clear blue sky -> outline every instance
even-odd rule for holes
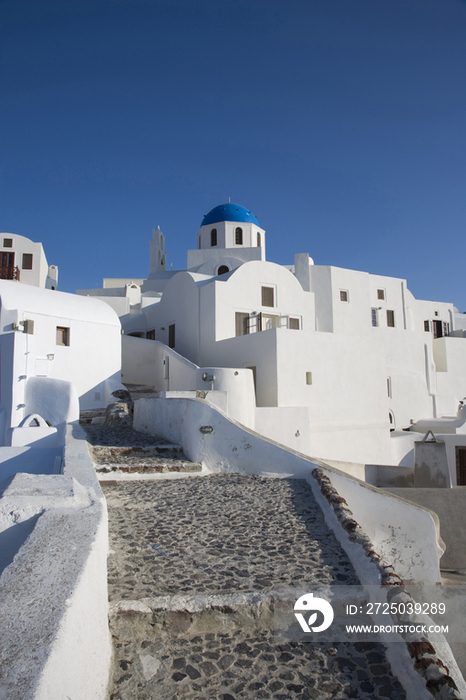
[[[59,288],[64,291],[101,286],[103,277],[145,277],[148,273],[150,232],[159,225],[166,235],[168,262],[175,269],[185,268],[187,248],[194,248],[202,216],[228,198],[251,209],[267,232],[267,258],[288,265],[296,252],[309,252],[316,262],[405,278],[416,298],[453,302],[466,312],[466,1],[454,0],[1,0],[0,230],[21,234],[43,243],[49,263],[59,265]]]

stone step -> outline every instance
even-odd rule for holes
[[[273,610],[269,593],[231,595],[176,597],[121,601],[111,606],[110,624],[115,646],[114,672],[110,689],[111,700],[125,700],[130,697],[155,698],[162,700],[213,698],[225,700],[240,698],[247,700],[272,699],[289,700],[345,698],[360,698],[366,700],[389,698],[406,700],[406,695],[399,681],[393,675],[382,645],[377,643],[321,643],[305,644],[276,637],[273,628]]]
[[[109,605],[109,620],[112,633],[120,639],[136,641],[142,636],[146,639],[164,637],[176,638],[187,634],[191,636],[213,632],[253,629],[272,629],[274,620],[274,600],[271,592],[239,592],[224,594],[159,596],[137,600],[120,600]]]
[[[119,473],[126,474],[141,473],[139,474],[186,472],[202,472],[202,465],[188,461],[180,461],[168,462],[165,460],[153,460],[146,463],[130,464],[115,463],[107,464],[95,464],[97,474]]]
[[[149,456],[159,456],[163,455],[168,456],[182,455],[183,449],[180,445],[172,444],[159,444],[155,445],[139,445],[119,446],[91,445],[93,455],[100,460],[113,461],[122,457],[135,456],[139,458],[145,458]]]

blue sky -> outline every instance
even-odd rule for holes
[[[466,312],[466,2],[459,0],[77,0],[0,0],[1,73],[0,140],[0,229],[42,242],[49,262],[59,266],[59,288],[64,291],[101,286],[103,277],[145,277],[148,273],[150,232],[159,225],[166,235],[168,262],[175,269],[185,268],[187,249],[196,247],[196,234],[204,214],[229,198],[251,209],[267,232],[267,258],[288,265],[296,252],[309,252],[316,262],[404,278],[416,298],[453,302]]]

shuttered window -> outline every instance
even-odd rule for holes
[[[272,287],[262,287],[262,306],[273,307],[274,307],[274,288]]]
[[[240,336],[245,335],[249,333],[249,329],[248,325],[249,319],[249,314],[241,312],[236,312],[235,317],[235,322],[236,328],[235,335]]]

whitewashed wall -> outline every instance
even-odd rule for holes
[[[3,333],[15,335],[18,348],[15,352],[15,363],[6,378],[14,388],[13,406],[24,404],[24,378],[37,376],[70,381],[76,386],[82,409],[106,406],[112,399],[112,391],[121,387],[120,377],[121,365],[121,328],[117,315],[108,305],[93,299],[44,289],[34,288],[18,283],[0,280],[1,313],[0,320]],[[70,340],[69,346],[57,345],[57,326],[69,328]],[[13,325],[26,320],[34,321],[34,331],[31,335],[14,329]],[[24,411],[18,411],[18,423],[24,416]]]
[[[108,624],[108,609],[106,563],[108,548],[107,513],[105,500],[96,478],[83,431],[76,423],[68,426],[64,454],[65,466],[63,475],[44,475],[18,474],[8,486],[0,500],[0,532],[10,529],[10,540],[16,541],[17,551],[13,562],[3,570],[0,579],[2,594],[0,616],[3,621],[0,642],[0,658],[2,669],[0,680],[0,697],[10,700],[62,700],[67,697],[76,700],[102,700],[106,698],[112,650]],[[17,528],[17,536],[10,528]]]
[[[125,384],[141,384],[154,387],[156,391],[203,391],[226,392],[226,412],[233,418],[249,426],[253,427],[255,416],[255,400],[252,374],[251,370],[219,367],[199,367],[158,341],[122,336],[122,356],[123,360],[122,377]],[[204,374],[215,377],[214,381],[206,381],[202,378]],[[208,395],[205,400],[210,401]]]
[[[142,399],[135,402],[134,425],[136,430],[160,436],[182,445],[185,453],[192,460],[203,463],[209,470],[224,472],[255,473],[263,476],[294,477],[312,479],[311,472],[316,465],[308,458],[246,429],[203,402],[189,399]],[[438,535],[436,517],[426,510],[390,496],[366,484],[327,466],[325,469],[339,492],[347,501],[357,520],[377,545],[379,553],[389,560],[396,560],[397,572],[403,578],[421,582],[427,580],[434,582],[440,580]],[[200,432],[201,426],[211,426],[213,431],[208,434]]]

